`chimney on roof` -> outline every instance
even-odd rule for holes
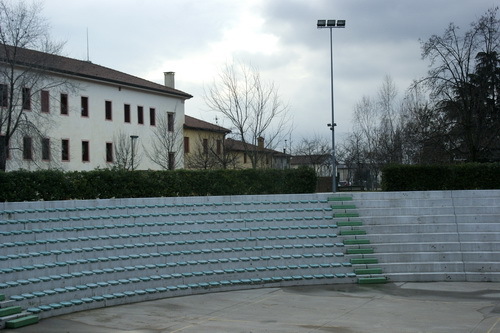
[[[264,149],[264,139],[263,137],[259,137],[257,138],[258,142],[258,148],[262,150]]]
[[[164,72],[164,76],[165,84],[166,87],[175,88],[175,72]]]

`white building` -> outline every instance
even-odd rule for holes
[[[11,138],[8,147],[7,170],[26,169],[30,170],[52,168],[79,171],[116,166],[119,158],[134,159],[135,169],[161,169],[149,158],[154,132],[163,130],[159,125],[165,125],[166,133],[183,131],[185,101],[193,96],[174,88],[174,72],[165,72],[165,86],[88,62],[24,49],[17,49],[18,54],[15,66],[16,72],[15,76],[22,76],[30,65],[39,63],[39,59],[44,58],[42,68],[45,75],[36,81],[17,85],[15,89],[9,90],[9,77],[4,74],[10,64],[6,60],[9,47],[1,44],[0,57],[0,90],[2,118],[5,118],[9,101],[17,104],[27,118],[38,124],[36,134],[31,134],[30,130],[19,131]],[[181,148],[164,151],[172,165],[183,167],[183,152]],[[0,129],[0,137],[6,138],[7,129],[2,122]],[[182,136],[178,136],[177,141],[172,147],[183,147]]]

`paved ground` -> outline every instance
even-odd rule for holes
[[[440,282],[436,283],[393,283],[382,285],[338,285],[259,289],[180,297],[81,312],[42,320],[39,324],[5,332],[28,333],[50,332],[55,333],[115,333],[119,332],[142,333],[242,332],[246,333],[275,332],[312,332],[316,333],[331,332],[345,333],[362,332],[398,332],[449,332],[500,333],[500,283],[468,283]]]

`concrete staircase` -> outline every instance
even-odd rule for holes
[[[500,191],[472,191],[371,193],[367,192],[250,196],[125,199],[15,203],[0,203],[0,292],[0,327],[18,327],[34,323],[43,318],[101,307],[193,294],[253,288],[342,283],[374,284],[395,281],[500,281]]]
[[[357,283],[362,284],[373,284],[386,283],[387,279],[382,270],[378,265],[378,259],[370,240],[366,238],[367,232],[364,227],[363,221],[353,200],[353,196],[345,195],[334,195],[328,198],[332,205],[333,215],[339,230],[339,234],[342,238],[346,257],[353,266],[357,279]]]
[[[391,281],[500,281],[500,191],[496,190],[482,191],[393,192],[377,193],[353,193],[351,205],[355,205],[360,221],[348,222],[354,233],[359,233],[345,243],[371,249],[373,253],[364,253],[362,258],[374,260],[364,268],[355,268],[356,274],[369,273],[370,277],[384,278]],[[338,234],[345,235],[342,229]],[[349,209],[345,212],[355,213]]]
[[[14,301],[5,299],[5,295],[0,294],[0,329],[7,328],[16,328],[25,326],[37,323],[39,321],[39,317],[30,313],[25,311],[19,306],[14,305]]]

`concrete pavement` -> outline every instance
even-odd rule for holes
[[[382,285],[336,285],[256,289],[179,297],[86,311],[45,319],[35,325],[4,332],[31,333],[47,332],[56,333],[115,333],[119,332],[144,333],[242,332],[246,333],[269,332],[334,332],[343,333],[366,332],[445,332],[500,333],[500,283],[446,282],[427,283],[390,283]]]

